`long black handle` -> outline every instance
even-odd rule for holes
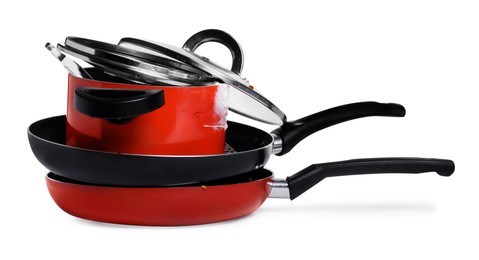
[[[238,74],[242,73],[243,63],[243,52],[241,47],[237,41],[233,37],[227,33],[223,31],[215,29],[207,29],[199,32],[191,36],[183,45],[183,49],[193,52],[202,44],[208,42],[217,42],[222,44],[227,47],[230,51],[233,59],[231,71],[232,71]]]
[[[453,174],[455,167],[454,162],[450,160],[440,159],[412,158],[373,158],[369,159],[360,159],[336,162],[317,164],[312,165],[293,175],[287,178],[290,195],[290,200],[294,199],[327,177],[369,174],[392,173],[410,173],[414,174],[428,172],[435,172],[442,176],[449,176]]]
[[[134,117],[151,112],[163,106],[165,102],[163,90],[152,90],[120,89],[101,88],[79,87],[75,92],[74,104],[76,109],[80,112],[91,117],[104,119],[116,124],[125,124],[131,121]]]
[[[276,153],[276,155],[283,155],[287,153],[302,140],[311,134],[323,129],[337,124],[355,119],[372,116],[404,117],[406,112],[404,107],[402,105],[391,103],[388,104],[375,102],[360,102],[340,106],[319,112],[292,122],[287,122],[277,129],[272,132],[272,134],[280,138],[282,142],[282,147],[280,152]]]

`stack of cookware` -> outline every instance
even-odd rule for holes
[[[384,173],[412,173],[435,172],[442,176],[450,176],[454,171],[454,164],[451,160],[419,158],[374,158],[315,164],[285,179],[274,179],[272,172],[264,168],[271,154],[280,156],[289,152],[298,142],[317,131],[342,122],[371,116],[404,117],[404,106],[390,103],[362,102],[335,107],[294,121],[288,121],[281,110],[258,92],[241,75],[243,64],[243,52],[237,41],[227,33],[219,30],[205,30],[192,35],[181,48],[162,43],[125,37],[115,44],[68,36],[63,44],[45,46],[68,68],[68,105],[66,114],[37,121],[29,127],[28,135],[32,150],[38,160],[51,172],[46,175],[46,183],[51,196],[62,210],[77,217],[104,222],[141,225],[186,225],[216,222],[241,217],[254,211],[269,197],[294,199],[325,178],[335,176]],[[219,42],[230,50],[233,58],[232,69],[226,69],[193,52],[205,42]],[[278,125],[278,129],[268,133],[254,127],[226,120],[228,110],[265,123]],[[70,57],[92,64],[90,68],[83,68]]]

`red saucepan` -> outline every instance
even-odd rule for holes
[[[269,197],[288,198],[292,200],[325,178],[329,177],[362,174],[391,173],[410,173],[435,172],[442,176],[450,176],[454,171],[454,163],[449,160],[413,158],[380,158],[378,159],[363,159],[312,165],[284,180],[273,179],[273,173],[265,169],[261,169],[227,180],[205,183],[203,185],[174,187],[127,187],[97,186],[70,180],[51,173],[46,176],[46,183],[52,197],[59,207],[71,215],[86,219],[97,221],[123,224],[168,226],[202,224],[222,221],[241,217],[251,213],[256,209]]]
[[[270,134],[259,129],[249,126],[233,122],[228,122],[226,141],[236,151],[231,153],[195,156],[161,156],[125,154],[113,153],[75,147],[65,144],[65,117],[61,116],[41,120],[31,125],[28,132],[29,139],[32,150],[38,160],[49,170],[61,176],[75,180],[102,185],[131,186],[171,186],[197,183],[235,176],[264,166],[269,159],[271,154],[282,155],[287,153],[298,143],[306,137],[315,132],[330,126],[346,121],[369,116],[386,116],[401,117],[405,115],[405,109],[399,104],[385,104],[373,102],[362,102],[332,108],[291,122],[287,122]]]
[[[173,155],[194,155],[217,154],[223,153],[224,149],[226,125],[226,118],[228,106],[228,93],[227,86],[223,84],[175,87],[171,86],[145,86],[141,85],[110,82],[104,79],[104,74],[95,74],[90,70],[90,74],[95,75],[96,80],[85,79],[76,77],[70,74],[68,84],[68,99],[66,141],[68,145],[96,150],[130,154]]]
[[[58,50],[93,64],[97,69],[89,73],[93,79],[81,78],[69,74],[66,144],[73,146],[109,152],[156,155],[194,155],[221,154],[224,150],[227,111],[228,107],[228,86],[220,83],[212,76],[187,64],[166,57],[154,56],[143,52],[135,51],[112,44],[76,37],[66,37],[65,46],[58,44]],[[234,63],[242,64],[242,57],[236,57]],[[102,69],[109,74],[102,73]],[[123,78],[119,83],[118,78]]]
[[[159,44],[175,55],[165,55],[146,48],[140,50],[123,46],[76,37],[67,37],[64,46],[59,44],[58,50],[81,59],[110,74],[128,81],[148,83],[148,86],[129,83],[108,82],[102,75],[92,75],[95,80],[81,78],[70,75],[69,80],[67,120],[67,145],[96,150],[132,154],[165,155],[203,155],[223,153],[225,138],[227,108],[261,121],[276,124],[281,124],[286,121],[286,116],[273,104],[253,89],[240,75],[243,63],[243,57],[240,45],[227,33],[217,30],[210,30],[205,33],[195,34],[193,47],[205,42],[214,41],[220,42],[231,51],[233,58],[232,70],[225,69],[212,62],[189,51],[165,44]],[[224,82],[228,84],[212,83],[210,82]],[[231,93],[231,107],[228,99]]]

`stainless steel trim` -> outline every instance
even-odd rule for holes
[[[273,179],[273,181],[268,183],[271,187],[271,192],[269,196],[269,198],[285,198],[290,199],[290,196],[288,184],[286,180],[284,179]]]
[[[211,82],[215,80],[212,76],[206,75],[200,75],[171,68],[149,62],[126,54],[116,53],[112,51],[92,48],[81,44],[69,38],[65,42],[65,46],[58,45],[59,49],[70,52],[69,54],[88,62],[95,61],[95,65],[101,65],[104,69],[108,69],[110,67],[114,67],[113,73],[118,71],[135,75],[137,81],[143,81],[147,83],[157,84],[157,80],[162,83],[168,80],[174,85],[201,85],[205,82]]]
[[[59,44],[58,47],[59,50],[73,56],[83,60],[95,66],[100,67],[106,71],[118,77],[124,78],[131,81],[138,82],[146,83],[156,85],[169,85],[178,86],[191,85],[190,82],[181,81],[172,79],[168,77],[161,77],[157,72],[156,74],[152,72],[144,69],[142,75],[139,75],[138,71],[140,68],[125,64],[121,64],[114,62],[112,62],[99,56],[81,52],[77,50],[73,51]],[[203,82],[200,84],[194,84],[197,85],[212,85],[212,82]]]
[[[272,154],[279,154],[282,150],[283,142],[281,138],[277,135],[273,133],[271,134],[273,137],[273,143]]]
[[[187,73],[199,76],[204,76],[211,77],[207,73],[187,64],[171,59],[166,56],[154,55],[109,43],[71,36],[66,38],[65,42],[65,46],[87,53],[94,55],[96,51],[102,51],[117,55],[117,56],[133,59],[138,63],[138,58],[145,62],[146,64],[153,65],[161,68],[176,71]]]
[[[77,77],[91,79],[92,77],[78,64],[74,61],[68,58],[50,43],[48,42],[45,46],[62,64],[67,70],[68,72]]]

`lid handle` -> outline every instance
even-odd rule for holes
[[[183,49],[188,51],[193,52],[201,45],[207,42],[217,42],[227,47],[230,51],[233,59],[231,71],[232,71],[238,74],[242,73],[243,63],[244,57],[242,49],[238,42],[230,35],[223,31],[215,29],[208,29],[199,32],[191,36],[183,45]]]

